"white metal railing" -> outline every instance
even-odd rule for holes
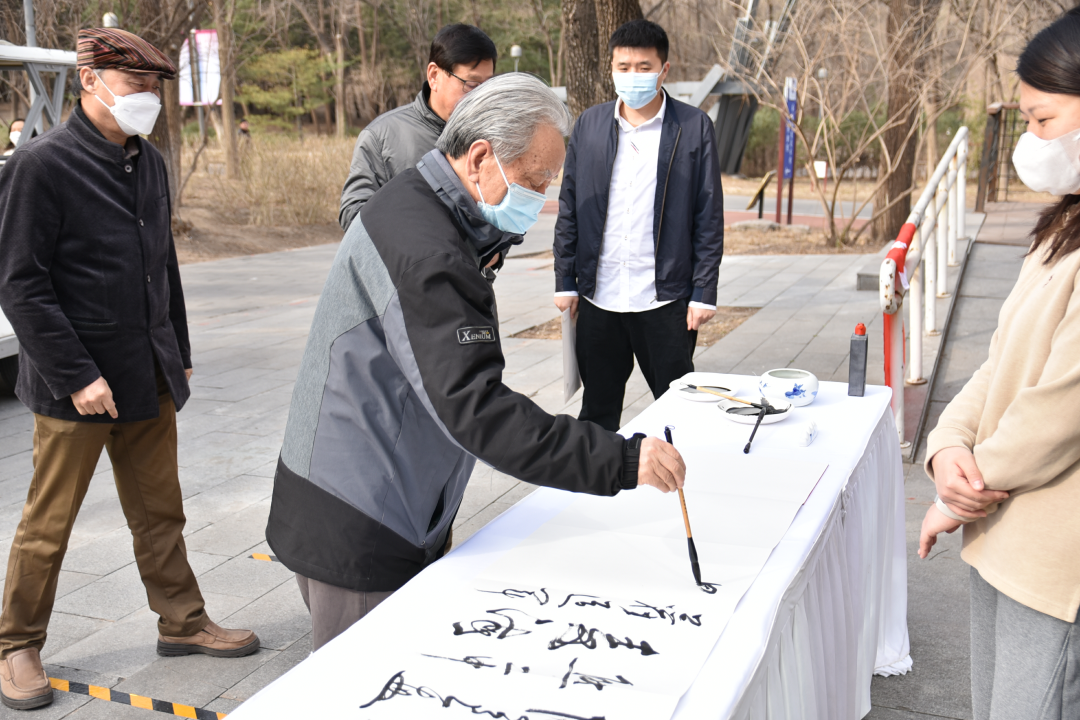
[[[925,384],[922,365],[923,335],[938,336],[936,299],[947,297],[947,267],[958,265],[956,250],[957,238],[966,238],[966,165],[968,150],[968,127],[961,127],[957,132],[881,266],[879,280],[879,299],[884,318],[886,384],[893,390],[892,405],[902,446],[909,445],[904,440],[904,373],[905,341],[904,324],[900,311],[908,297],[909,353],[907,385]]]

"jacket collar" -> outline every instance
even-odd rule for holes
[[[432,127],[440,135],[445,126],[446,122],[433,111],[429,105],[430,93],[430,87],[425,80],[421,91],[417,95],[413,103],[417,114],[424,122]]]
[[[94,155],[101,159],[121,164],[132,156],[141,154],[143,139],[137,136],[129,138],[125,146],[120,146],[106,139],[99,129],[93,124],[82,108],[80,99],[75,105],[74,109],[66,123],[69,130],[82,145]]]
[[[500,267],[507,251],[512,245],[522,244],[523,236],[515,233],[507,233],[488,223],[480,214],[476,203],[465,189],[457,175],[443,154],[436,149],[426,154],[417,164],[417,168],[437,196],[450,210],[454,221],[476,252],[479,260],[479,267],[483,268],[497,252],[502,253],[499,263]]]

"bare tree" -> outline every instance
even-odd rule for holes
[[[576,116],[589,107],[613,99],[616,94],[610,77],[608,43],[612,34],[616,28],[627,21],[644,17],[638,0],[562,0],[562,15],[566,46],[567,92],[571,112]]]
[[[237,139],[234,103],[235,93],[235,62],[233,25],[236,9],[236,0],[215,0],[212,5],[214,23],[218,33],[219,62],[221,73],[221,81],[220,85],[222,132],[219,140],[225,151],[226,178],[233,180],[240,179],[240,166]]]
[[[760,104],[786,115],[782,99],[782,77],[794,76],[798,82],[800,114],[793,129],[804,154],[803,166],[826,215],[826,236],[837,245],[855,243],[867,229],[877,229],[879,239],[893,237],[908,215],[914,184],[914,165],[919,146],[919,113],[926,111],[925,126],[933,129],[941,113],[958,105],[964,96],[970,71],[981,63],[1014,19],[1013,14],[1000,17],[1001,27],[990,35],[995,42],[971,42],[971,16],[957,16],[948,8],[927,0],[891,0],[887,7],[877,0],[811,0],[801,3],[790,19],[781,62],[770,72],[762,72],[756,92]],[[759,64],[766,44],[766,27],[753,30],[746,46]],[[826,160],[835,179],[826,189],[811,169],[814,159]],[[871,224],[862,226],[856,217],[873,202]],[[854,206],[840,203],[849,183],[854,183]],[[817,108],[822,119],[806,113],[807,108]],[[859,180],[866,180],[867,190],[858,193]],[[907,3],[905,11],[897,17],[898,3]],[[1025,4],[1014,5],[1014,15]],[[824,80],[817,72],[826,69]]]

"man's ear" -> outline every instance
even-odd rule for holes
[[[470,147],[467,154],[466,171],[468,179],[474,183],[478,183],[480,174],[480,165],[488,156],[491,152],[491,146],[489,142],[485,140],[476,140]]]
[[[434,62],[430,62],[427,67],[426,72],[426,80],[433,91],[436,87],[438,76],[439,67]]]

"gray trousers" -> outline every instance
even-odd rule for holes
[[[1004,595],[988,583],[972,567],[970,587],[971,617],[971,682],[974,720],[1074,720],[1080,717],[1080,626],[1077,622],[1069,623],[1031,609]]]
[[[312,651],[314,652],[346,630],[392,594],[392,592],[361,592],[342,588],[296,574],[296,578],[301,594],[310,614],[312,622]]]

